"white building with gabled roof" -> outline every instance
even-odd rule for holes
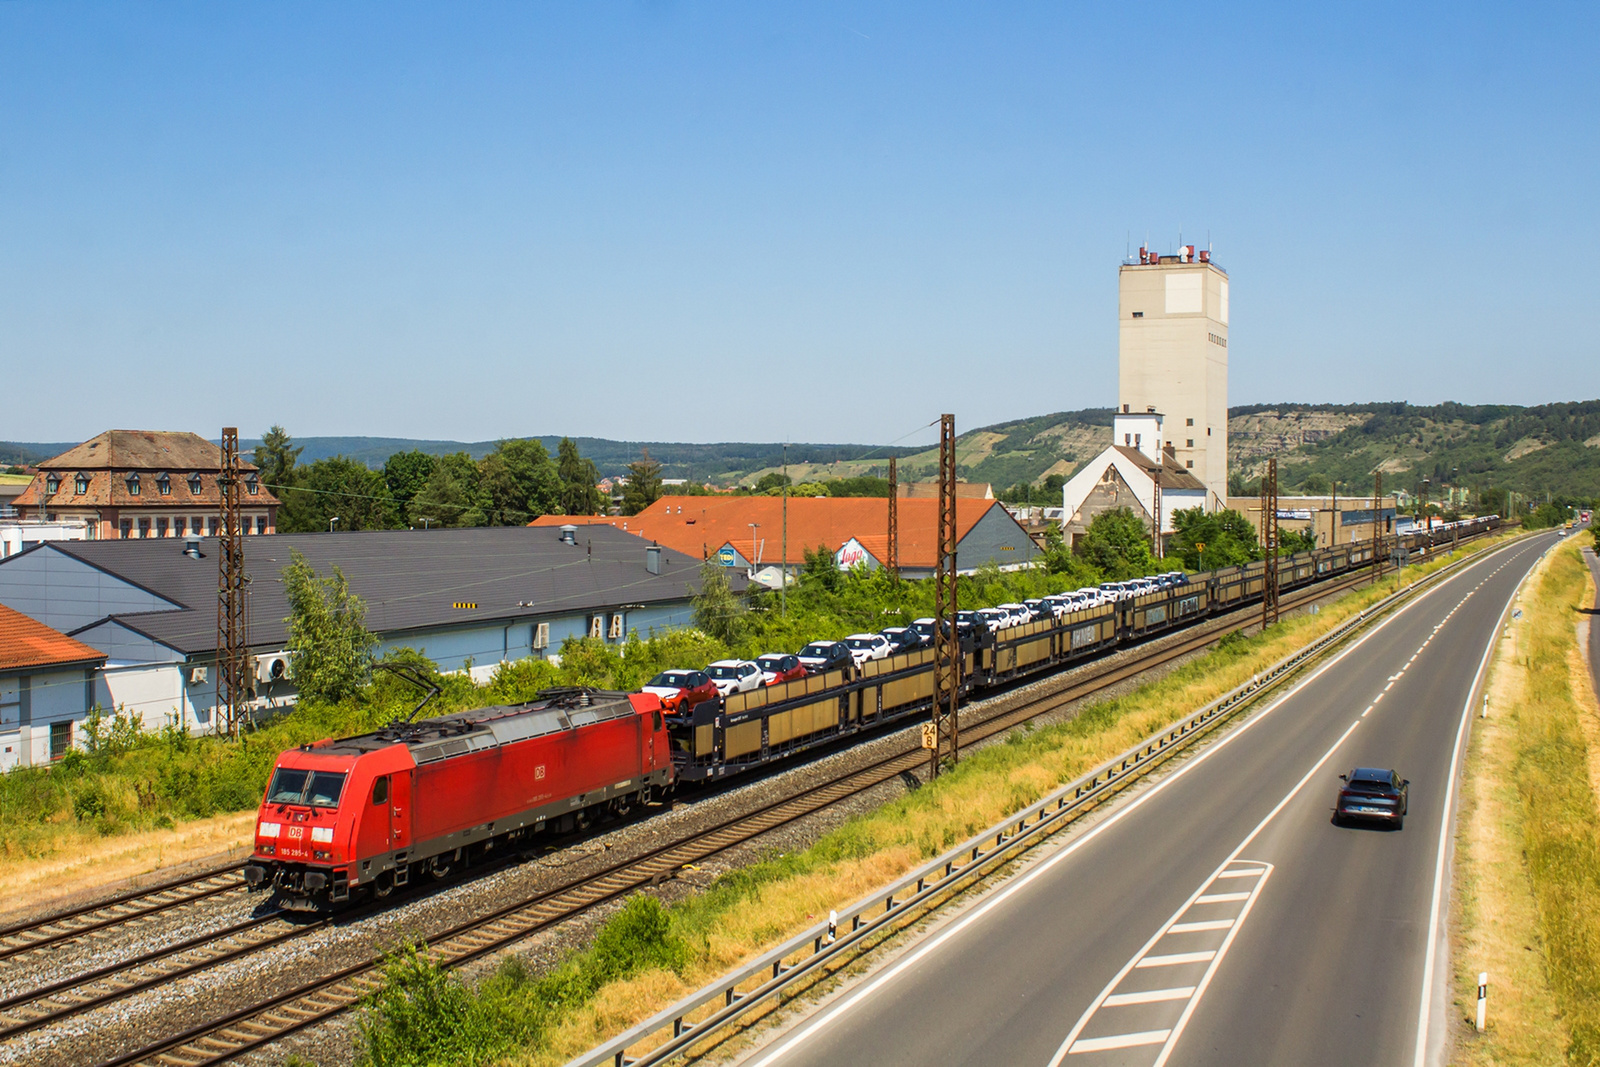
[[[1120,412],[1114,417],[1113,444],[1080,469],[1063,487],[1063,537],[1070,547],[1085,533],[1096,515],[1125,506],[1139,516],[1148,528],[1154,529],[1158,512],[1163,539],[1175,531],[1171,516],[1176,510],[1207,506],[1207,485],[1177,461],[1173,447],[1163,439],[1163,415],[1152,410],[1141,412]]]

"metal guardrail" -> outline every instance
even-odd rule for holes
[[[816,925],[719,978],[607,1042],[570,1061],[565,1067],[643,1067],[664,1062],[839,957],[848,949],[942,895],[965,888],[964,884],[1014,858],[1021,849],[1064,827],[1215,728],[1255,698],[1416,591],[1469,561],[1469,556],[1395,592],[1233,690],[992,827]],[[670,1030],[670,1035],[634,1059],[627,1051]],[[691,1021],[688,1016],[720,1001],[720,1008],[701,1020]]]

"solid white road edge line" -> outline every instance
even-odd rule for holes
[[[996,908],[1123,819],[1178,780],[1251,729],[1296,694],[1408,612],[1451,585],[1497,553],[1517,547],[1521,542],[1511,542],[1501,548],[1492,549],[1453,575],[1408,602],[1270,704],[1209,745],[1160,781],[1054,854],[989,897],[978,906],[870,982],[819,1013],[817,1017],[749,1066],[768,1067],[820,1032]]]
[[[1426,1067],[1434,977],[1439,943],[1446,934],[1440,927],[1445,872],[1451,844],[1449,831],[1454,815],[1454,794],[1464,742],[1471,721],[1475,698],[1500,637],[1503,623],[1523,585],[1534,572],[1531,566],[1509,596],[1487,640],[1485,650],[1467,695],[1452,754],[1440,826],[1440,837],[1431,902],[1421,990],[1417,1035],[1413,1061],[1414,1067]]]

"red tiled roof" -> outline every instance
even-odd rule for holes
[[[777,565],[783,552],[783,498],[770,496],[665,496],[634,517],[602,519],[613,526],[625,523],[628,531],[701,559],[729,543],[748,558],[752,555],[752,522],[760,524],[754,534],[762,563]],[[787,509],[788,563],[804,562],[804,553],[821,545],[834,552],[853,536],[866,546],[887,544],[887,498],[789,497]],[[899,564],[910,567],[933,567],[935,561],[937,500],[906,498],[898,502]],[[957,499],[956,510],[958,542],[993,508],[1001,506],[995,500]]]
[[[4,605],[0,605],[0,671],[37,667],[59,666],[104,662],[105,654]]]

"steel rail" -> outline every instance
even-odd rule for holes
[[[0,928],[0,959],[5,959],[134,921],[245,886],[242,877],[228,877],[243,869],[241,862],[177,878],[66,911]]]
[[[665,879],[684,865],[711,857],[903,775],[925,769],[926,758],[919,745],[909,745],[797,795],[777,799],[749,812],[738,813],[693,836],[669,842],[591,874],[429,936],[429,953],[440,965],[455,967],[500,949],[583,912]],[[376,956],[105,1062],[103,1067],[149,1064],[190,1067],[223,1061],[259,1048],[349,1009],[378,986],[382,956]],[[985,739],[1215,643],[1225,633],[1239,628],[1240,608],[1223,617],[1178,631],[1182,639],[1142,657],[1117,664],[1100,662],[1080,665],[1060,688],[1011,709],[997,711],[966,726],[974,742]],[[1364,567],[1359,575],[1345,575],[1298,589],[1285,606],[1294,607],[1354,588],[1369,580]]]
[[[212,933],[199,935],[123,962],[114,963],[0,1000],[0,1040],[5,1040],[271,946],[329,925],[331,917],[304,924],[291,924],[282,910],[239,922]],[[275,922],[285,928],[271,931],[262,929]]]

